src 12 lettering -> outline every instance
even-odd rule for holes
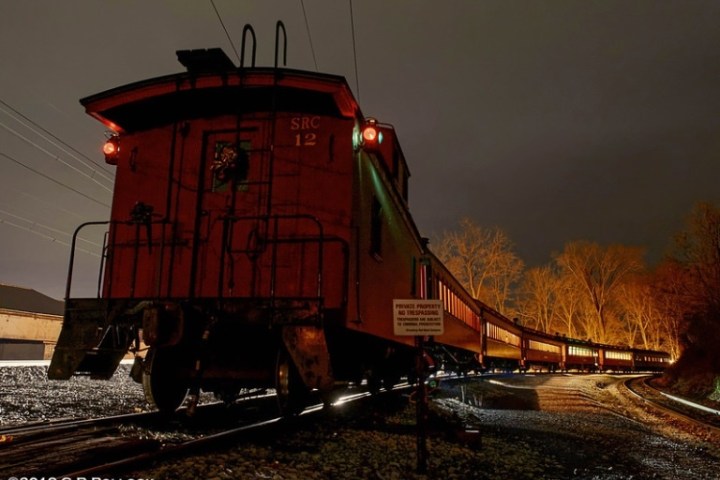
[[[299,117],[292,117],[290,120],[290,130],[299,132],[295,134],[295,147],[315,146],[317,143],[317,130],[319,129],[320,121],[320,116],[301,116]]]

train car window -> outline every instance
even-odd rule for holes
[[[540,351],[553,353],[560,354],[560,347],[556,345],[538,341],[534,340],[529,340],[528,345],[530,349]]]
[[[377,197],[373,197],[371,211],[371,218],[370,253],[377,257],[382,257],[382,213],[383,215],[382,207]]]
[[[212,162],[211,169],[213,174],[212,187],[212,192],[224,192],[228,190],[230,184],[235,185],[236,191],[247,191],[248,187],[247,180],[249,168],[249,157],[247,152],[250,148],[250,142],[242,142],[238,144],[224,141],[218,141],[215,145],[215,151]]]
[[[620,351],[606,350],[605,353],[606,358],[610,359],[625,360],[632,360],[632,356],[631,352],[624,352]]]
[[[487,336],[493,339],[498,340],[511,345],[520,346],[520,337],[517,335],[509,331],[489,322]]]
[[[571,345],[569,348],[569,355],[578,356],[582,356],[591,357],[595,355],[592,349],[587,347],[578,346]]]

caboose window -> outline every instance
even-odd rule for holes
[[[247,151],[250,147],[250,142],[242,142],[238,144],[225,141],[218,141],[215,145],[214,154],[210,168],[213,174],[212,185],[212,191],[217,192],[222,192],[227,191],[230,184],[234,184],[237,191],[247,191],[248,187],[247,182],[249,167],[249,160]]]
[[[371,229],[370,236],[370,253],[377,257],[381,257],[382,251],[382,207],[377,197],[373,197],[371,211],[371,216],[370,225]]]

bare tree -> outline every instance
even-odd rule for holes
[[[483,301],[499,311],[505,311],[510,298],[511,287],[520,277],[524,266],[522,262],[512,250],[512,244],[506,234],[499,227],[483,228],[466,218],[460,221],[460,230],[445,232],[436,243],[437,247],[432,249],[448,268],[464,285],[474,297]]]
[[[668,351],[674,359],[680,357],[680,339],[684,321],[695,308],[696,303],[695,299],[696,295],[691,293],[693,289],[693,280],[688,269],[676,261],[667,259],[657,267],[653,273],[653,289],[652,294],[655,308],[658,313],[658,320],[656,336],[656,348]]]
[[[582,310],[582,293],[575,284],[573,278],[566,274],[558,277],[558,282],[555,309],[555,324],[560,332],[571,338],[577,338],[580,332],[578,332],[578,318]],[[586,331],[582,333],[587,337]]]
[[[507,312],[511,296],[511,290],[513,285],[520,280],[524,267],[524,263],[512,250],[513,246],[512,243],[505,233],[496,227],[492,230],[489,248],[487,252],[489,260],[487,263],[488,273],[488,297],[492,298],[495,309],[501,312]]]
[[[529,269],[525,273],[521,288],[521,298],[518,302],[518,313],[524,324],[531,328],[545,332],[551,332],[554,318],[554,312],[558,294],[559,278],[549,265]]]
[[[717,340],[720,336],[720,209],[707,202],[699,204],[693,209],[685,229],[677,238],[674,259],[686,273],[685,278],[689,286],[687,298],[689,302],[681,323],[680,343],[683,350],[679,363],[685,367],[707,374],[720,374],[720,354],[717,347]]]
[[[687,228],[676,237],[675,259],[681,264],[688,268],[697,283],[696,302],[716,312],[720,312],[720,210],[709,203],[703,202],[695,206],[688,221]]]
[[[656,307],[652,284],[649,277],[645,275],[634,275],[621,285],[619,299],[624,321],[624,329],[626,336],[625,342],[629,345],[640,345],[646,349],[659,349],[657,334],[659,330],[660,315]]]
[[[580,290],[588,310],[578,317],[584,325],[584,329],[590,338],[601,343],[607,343],[613,340],[613,324],[617,325],[618,319],[611,310],[620,286],[629,274],[643,270],[642,249],[614,244],[604,248],[595,243],[583,241],[567,243],[563,252],[555,257],[558,265],[568,273],[574,284]]]

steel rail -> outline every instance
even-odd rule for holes
[[[253,433],[285,424],[287,417],[272,417],[209,434],[177,444],[164,445],[158,450],[150,451],[94,466],[89,466],[77,471],[55,474],[55,478],[89,478],[94,475],[106,475],[110,473],[122,472],[145,465],[153,461],[162,460],[182,455],[188,452],[197,452],[204,448],[211,448],[232,440],[236,440],[249,433]],[[373,395],[365,391],[343,395],[330,404],[330,408],[339,408],[343,405],[365,399]],[[325,407],[321,402],[307,407],[297,417],[307,418],[321,414]],[[389,390],[395,392],[410,388],[409,384],[405,383],[396,385]],[[378,394],[386,394],[390,392],[386,389]]]
[[[40,433],[51,433],[78,428],[105,425],[115,423],[131,423],[138,420],[151,419],[161,414],[156,411],[122,414],[104,417],[92,418],[70,418],[52,419],[44,421],[34,422],[29,424],[17,425],[0,428],[0,436],[16,436]]]
[[[623,384],[628,391],[641,401],[671,416],[685,421],[695,426],[706,428],[715,433],[720,435],[720,427],[716,424],[708,422],[705,418],[690,414],[688,408],[681,408],[676,405],[680,404],[701,412],[701,405],[686,399],[679,402],[680,397],[669,395],[656,388],[648,383],[649,377],[627,379]],[[642,386],[655,394],[655,396],[666,399],[667,401],[661,402],[639,392],[631,383],[642,380]],[[716,410],[709,409],[715,414]]]

